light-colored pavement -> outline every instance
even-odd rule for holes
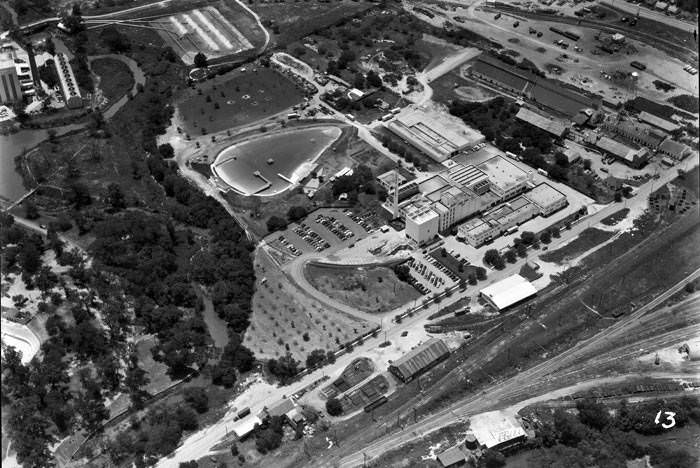
[[[41,342],[37,335],[30,329],[24,325],[1,318],[1,328],[2,342],[6,345],[11,346],[21,353],[21,362],[26,365],[36,354],[40,348]]]

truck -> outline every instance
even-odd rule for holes
[[[388,113],[390,114],[386,114],[379,119],[384,122],[391,120],[394,116],[394,114]]]
[[[238,419],[242,419],[243,418],[251,413],[251,411],[249,407],[245,407],[236,414],[238,415],[236,415]]]
[[[355,117],[354,115],[347,113],[349,114],[345,114],[345,116],[347,119],[351,121],[355,121]]]
[[[295,112],[296,113],[291,113],[286,117],[290,120],[297,119],[301,118],[299,114]]]
[[[548,172],[541,168],[538,168],[537,171],[540,175],[547,177],[548,177]]]
[[[636,61],[632,61],[630,64],[630,66],[643,71],[644,70],[647,68],[646,65],[640,62]]]
[[[506,154],[506,156],[512,159],[518,159],[517,155],[516,155],[513,153],[508,151],[504,154]]]

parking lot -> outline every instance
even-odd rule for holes
[[[272,234],[267,239],[268,244],[284,253],[287,261],[304,254],[313,253],[331,253],[343,247],[349,246],[377,230],[379,221],[373,213],[365,213],[357,214],[352,211],[333,208],[323,208],[310,213],[302,222],[290,224],[286,230]]]
[[[432,257],[427,255],[418,255],[409,259],[407,263],[410,270],[411,276],[415,281],[414,287],[419,290],[422,294],[429,294],[435,292],[443,292],[446,287],[451,287],[459,282],[459,278],[447,268]]]

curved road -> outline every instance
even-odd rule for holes
[[[36,354],[40,348],[41,342],[37,335],[30,329],[27,326],[1,318],[1,330],[2,342],[4,345],[11,346],[21,353],[21,362],[26,365]]]

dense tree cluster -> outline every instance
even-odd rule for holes
[[[273,416],[275,417],[270,417],[263,421],[263,424],[258,427],[255,432],[255,436],[256,448],[260,453],[264,454],[279,447],[281,444],[284,433],[284,418],[280,416]]]
[[[268,369],[270,373],[278,378],[284,383],[290,381],[293,377],[297,375],[300,369],[299,365],[300,363],[289,353],[277,359],[270,359],[268,362]]]
[[[551,466],[556,462],[558,466],[625,466],[626,460],[637,459],[649,454],[652,466],[669,467],[693,466],[696,461],[691,454],[656,444],[643,445],[630,431],[645,435],[662,433],[665,429],[654,421],[658,411],[671,411],[676,413],[676,427],[683,427],[691,418],[700,422],[700,406],[697,399],[684,397],[678,400],[666,401],[659,400],[631,405],[625,401],[621,401],[613,416],[606,406],[591,399],[578,401],[576,407],[578,415],[572,414],[563,409],[556,409],[552,422],[544,425],[538,430],[535,446],[541,447],[530,460],[538,466]]]
[[[338,416],[343,413],[343,408],[341,402],[337,398],[333,397],[326,400],[326,410],[330,416]]]
[[[505,263],[504,259],[501,255],[498,250],[494,249],[490,249],[485,252],[484,259],[484,263],[491,266],[499,271],[505,267]]]
[[[339,177],[332,183],[332,190],[334,197],[338,197],[341,193],[348,193],[348,200],[356,200],[358,193],[362,192],[369,193],[376,193],[376,188],[374,182],[374,177],[370,168],[364,165],[360,164],[353,171],[352,175],[347,175]]]

